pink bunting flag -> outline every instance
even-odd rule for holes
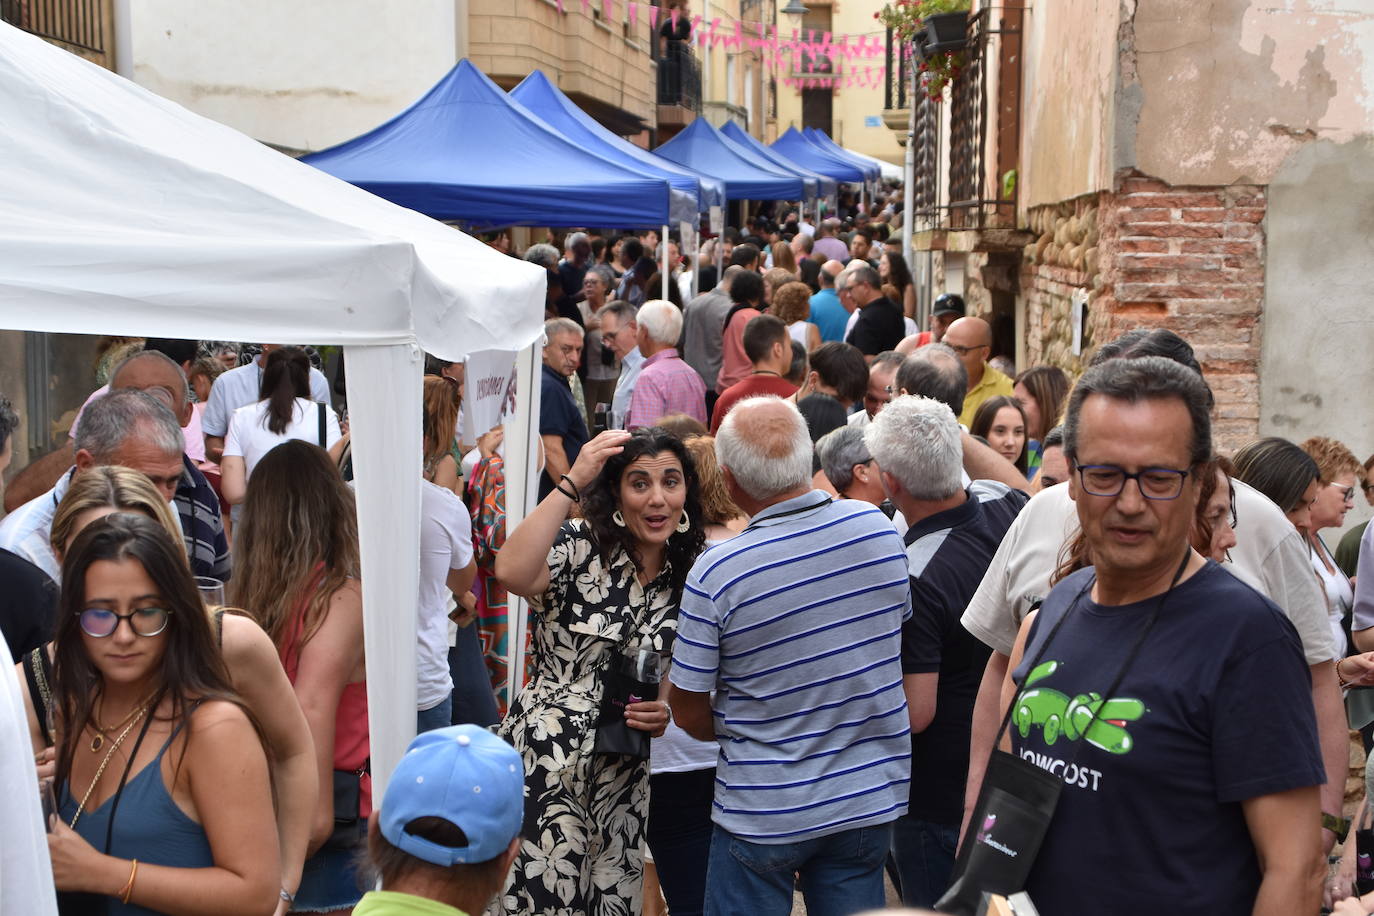
[[[615,21],[614,4],[614,0],[603,0],[602,7],[603,17],[609,22]]]
[[[591,0],[581,0],[581,7],[584,15],[591,15],[592,11]]]
[[[633,0],[627,1],[627,18],[631,30],[635,29],[637,25],[639,8],[639,4]]]
[[[560,14],[565,12],[562,0],[555,0],[555,2],[557,9]]]
[[[660,8],[652,4],[648,4],[647,7],[650,24],[651,29],[657,28],[657,21]]]

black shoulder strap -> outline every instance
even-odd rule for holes
[[[54,741],[49,729],[48,722],[52,712],[53,700],[50,687],[52,674],[51,663],[47,656],[46,646],[39,646],[23,656],[21,664],[24,672],[31,700],[45,746],[52,746]]]
[[[326,412],[327,406],[322,402],[318,402],[318,440],[321,448],[327,448],[326,437]]]

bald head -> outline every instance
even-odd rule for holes
[[[810,487],[812,446],[806,423],[794,403],[772,396],[742,399],[728,413],[716,436],[716,454],[722,469],[728,472],[727,480],[751,501],[766,506]]]
[[[991,329],[987,322],[977,317],[962,317],[950,324],[941,341],[952,348],[958,356],[969,376],[970,384],[976,384],[982,377],[984,363],[990,355]]]
[[[844,269],[844,264],[835,259],[829,259],[821,265],[818,279],[822,288],[831,288],[835,286],[836,279]]]
[[[165,354],[155,351],[144,351],[135,354],[120,364],[111,375],[109,386],[110,390],[133,389],[143,391],[162,401],[175,415],[180,425],[184,427],[189,421],[192,410],[187,379],[180,366]]]

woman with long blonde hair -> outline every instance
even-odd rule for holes
[[[315,444],[291,439],[263,455],[248,483],[244,517],[235,538],[231,603],[247,609],[272,638],[305,715],[314,744],[318,790],[314,799],[309,851],[295,905],[298,911],[346,913],[361,897],[354,860],[371,808],[371,782],[367,767],[369,748],[358,539],[354,497],[328,453]]]

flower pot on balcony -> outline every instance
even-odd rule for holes
[[[926,59],[935,54],[962,51],[967,45],[967,33],[969,13],[965,11],[932,15],[924,19],[922,29],[915,35],[915,42]]]

